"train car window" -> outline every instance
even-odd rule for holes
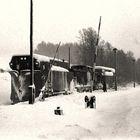
[[[34,69],[36,70],[40,70],[40,63],[41,62],[37,61],[37,59],[34,59]]]
[[[40,67],[40,63],[39,62],[35,62],[34,69],[39,69]]]

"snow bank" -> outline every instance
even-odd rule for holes
[[[11,91],[11,78],[9,73],[5,72],[6,73],[0,73],[0,105],[6,105],[11,103],[10,97]]]
[[[10,70],[9,63],[11,59],[10,55],[9,57],[0,57],[0,69],[6,70]]]

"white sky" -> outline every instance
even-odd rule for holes
[[[99,17],[102,16],[102,20],[100,36],[106,41],[109,41],[113,46],[126,51],[129,50],[133,51],[136,57],[140,57],[140,0],[33,0],[34,4],[34,49],[41,41],[58,43],[60,41],[64,43],[78,41],[78,32],[83,28],[93,27],[96,31],[98,27]],[[0,56],[12,54],[23,53],[29,53],[29,28],[30,18],[29,14],[30,10],[30,0],[0,0],[0,50]]]

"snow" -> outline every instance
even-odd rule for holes
[[[10,70],[9,63],[11,59],[10,55],[9,57],[0,57],[0,69],[6,70]]]
[[[140,86],[135,87],[137,88],[130,87],[122,90],[118,87],[119,91],[109,90],[106,94],[101,90],[90,93],[79,93],[75,92],[69,95],[62,95],[46,98],[44,102],[40,102],[37,97],[35,104],[31,105],[26,102],[19,103],[14,105],[10,105],[10,75],[7,73],[0,73],[0,84],[1,82],[0,91],[0,139],[3,140],[40,140],[44,139],[49,140],[113,140],[136,140],[140,139],[140,118],[139,120],[140,112]],[[85,108],[85,104],[84,99],[85,95],[90,96],[96,95],[96,109]],[[59,106],[63,111],[64,115],[54,115],[54,110]]]
[[[11,103],[10,98],[11,91],[10,93],[11,89],[11,78],[9,73],[5,72],[6,73],[0,73],[0,105],[7,105]]]
[[[43,56],[45,55],[34,54],[34,59],[35,57],[38,61],[51,62],[49,61],[54,59],[53,57]],[[62,61],[61,59],[60,59],[54,58],[56,59],[55,60],[63,62]]]
[[[70,72],[68,70],[59,66],[52,65],[51,70],[52,71],[57,71],[66,72]]]
[[[95,69],[100,69],[110,71],[114,73],[115,73],[115,69],[113,68],[106,67],[102,66],[95,66]]]
[[[107,71],[102,74],[105,76],[113,76],[113,72],[107,72]]]
[[[51,62],[49,61],[53,59],[53,58],[41,55],[37,54],[34,54],[34,59],[35,57],[38,61]]]

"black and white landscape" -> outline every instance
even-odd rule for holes
[[[0,140],[140,140],[140,0],[61,0],[0,0],[0,89]],[[65,78],[72,78],[68,88],[66,81],[63,84],[66,88],[63,91],[67,94],[71,88],[72,94],[54,96],[48,97],[42,102],[46,83],[52,85],[48,79],[51,70],[62,72]],[[39,71],[40,80],[36,78],[39,86],[38,91],[42,93],[42,100],[40,101],[40,96],[35,98],[35,103],[31,96],[28,96],[30,103],[26,100],[18,100],[16,103],[16,95],[13,91],[14,103],[10,101],[11,91],[15,90],[22,95],[22,91],[28,91],[24,89],[34,88],[34,76],[30,73],[34,70],[33,66],[38,66],[36,70]],[[48,66],[40,65],[39,61],[34,61],[36,65],[32,64],[33,57],[24,63],[29,66],[23,69],[20,60],[28,60],[21,58],[18,63],[16,59],[11,62],[12,55],[28,55],[33,56],[36,52],[37,56],[42,55],[53,58],[58,59],[58,65],[60,62],[68,64],[68,68],[60,67],[56,64],[52,65],[54,61],[50,62]],[[86,73],[86,77],[78,73],[77,75],[85,77],[85,79],[90,76],[90,88],[87,90],[93,92],[77,92],[75,87],[81,86],[77,81],[74,71],[70,77],[63,72],[71,74],[71,66],[77,65],[85,65],[90,75]],[[87,108],[85,102],[85,96],[96,96],[96,108]],[[109,75],[110,70],[105,76],[105,67],[113,69],[113,72]],[[62,114],[57,116],[55,110],[60,107]],[[94,66],[101,68],[100,75],[97,74]],[[57,79],[53,80],[61,86],[63,80]],[[12,71],[16,78],[11,82],[12,75],[8,74]],[[23,85],[22,77],[26,77],[27,75],[28,79]],[[14,66],[15,61],[16,69],[11,69],[10,66]],[[50,86],[52,96],[54,93],[52,87]],[[21,75],[21,71],[28,72]],[[16,82],[18,86],[13,86]],[[105,86],[105,90],[100,89]],[[83,87],[88,85],[81,84]],[[30,84],[29,77],[31,75]],[[108,76],[107,81],[105,77]],[[77,85],[74,87],[75,82]],[[45,62],[43,58],[43,64]]]

